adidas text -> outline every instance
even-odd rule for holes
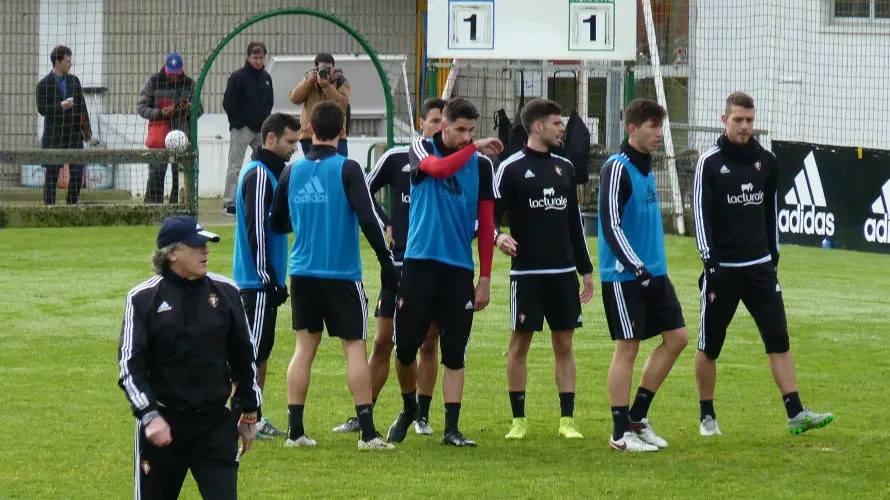
[[[327,201],[326,194],[322,193],[298,193],[295,198],[297,203],[324,203]]]
[[[829,212],[817,211],[815,206],[805,207],[799,205],[794,209],[783,209],[778,212],[778,225],[781,232],[788,233],[827,236],[832,236],[835,232],[834,215]]]

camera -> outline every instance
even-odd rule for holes
[[[318,76],[322,78],[328,78],[330,74],[330,68],[326,67],[322,67],[318,69]]]

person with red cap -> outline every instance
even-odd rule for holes
[[[165,140],[168,133],[173,130],[179,130],[189,135],[192,104],[195,88],[195,81],[184,73],[183,57],[177,53],[167,55],[162,69],[149,77],[142,89],[137,107],[138,114],[149,121],[146,146],[153,149],[165,149]],[[145,204],[163,204],[164,186],[167,164],[150,164],[145,196]],[[172,186],[169,201],[170,205],[179,203],[179,165],[174,163],[172,167]],[[203,107],[199,106],[199,117],[203,112]]]

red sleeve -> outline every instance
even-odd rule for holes
[[[428,155],[420,162],[419,169],[426,174],[438,179],[444,179],[454,174],[462,168],[472,157],[476,150],[476,146],[472,143],[457,152],[443,158],[440,158],[435,155]]]
[[[492,240],[481,236],[494,234],[494,200],[479,200],[478,217],[479,224],[477,241],[480,265],[480,277],[485,278],[490,278],[491,274],[494,246]]]

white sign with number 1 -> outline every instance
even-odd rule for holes
[[[494,29],[493,2],[454,2],[450,4],[449,21],[449,48],[456,49],[492,49],[494,40],[493,33]]]
[[[614,46],[614,39],[611,32],[614,6],[609,4],[602,5],[590,4],[570,4],[571,28],[569,50],[612,50]]]

